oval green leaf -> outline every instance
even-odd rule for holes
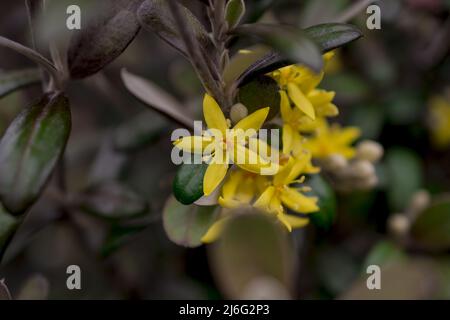
[[[318,44],[323,53],[335,49],[344,45],[348,43],[356,40],[362,36],[361,31],[355,26],[349,24],[337,23],[327,23],[325,24],[315,25],[304,30],[305,34]]]
[[[50,176],[56,164],[63,152],[70,134],[71,120],[69,101],[62,93],[51,93],[45,95],[40,101],[20,113],[10,125],[0,142],[0,198],[5,208],[13,214],[23,213],[37,199]]]
[[[246,84],[239,89],[238,98],[239,102],[245,105],[248,110],[250,114],[259,109],[267,107],[270,107],[270,110],[267,119],[271,119],[277,115],[279,111],[280,106],[280,102],[279,87],[275,80],[267,76],[263,75],[259,75],[252,81]]]
[[[202,244],[201,240],[211,226],[217,219],[219,213],[216,206],[207,206],[185,205],[178,202],[175,198],[171,196],[166,203],[163,212],[163,221],[164,229],[169,239],[180,246],[189,247],[196,247]]]
[[[173,192],[176,199],[183,204],[188,205],[193,203],[202,197],[204,193],[203,190],[203,178],[207,169],[208,165],[204,163],[200,164],[182,164],[178,170],[175,177],[173,184]]]
[[[230,0],[227,4],[226,6],[225,15],[228,26],[231,29],[238,25],[245,13],[245,2],[242,0]]]

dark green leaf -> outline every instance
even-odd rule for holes
[[[183,41],[180,35],[172,14],[168,6],[167,0],[146,0],[140,7],[137,14],[139,21],[144,28],[156,33],[159,37],[187,57],[187,50]],[[178,3],[181,14],[183,14],[185,19],[189,25],[191,31],[199,42],[201,47],[205,49],[211,48],[213,45],[209,36],[203,26],[193,14],[185,7]]]
[[[138,33],[140,26],[136,17],[136,11],[142,0],[110,0],[103,3],[104,6],[101,11],[103,14],[93,19],[75,33],[70,42],[68,53],[68,67],[72,78],[84,78],[94,74],[116,59],[128,46]]]
[[[8,128],[0,143],[0,197],[3,204],[8,211],[15,214],[19,214],[25,211],[38,197],[63,152],[70,133],[71,123],[71,117],[68,99],[61,93],[51,93],[45,95],[40,101],[20,113]]]
[[[361,35],[360,31],[353,26],[345,24],[326,24],[316,26],[303,30],[304,34],[319,45],[323,53],[331,50],[337,46],[343,45],[360,37]],[[237,87],[250,81],[254,76],[267,73],[287,65],[295,63],[302,63],[304,59],[288,59],[290,56],[281,56],[280,54],[273,52],[269,52],[246,69],[239,77],[237,81]],[[283,40],[286,36],[282,36]],[[335,35],[336,39],[333,38]]]
[[[386,176],[388,180],[387,187],[387,193],[389,202],[393,211],[401,211],[405,209],[410,200],[413,193],[422,187],[423,174],[422,173],[422,166],[420,158],[411,150],[403,148],[393,148],[386,153]]]
[[[450,248],[450,197],[447,197],[438,199],[432,203],[429,207],[422,212],[420,214],[413,224],[411,230],[411,234],[414,240],[420,245],[428,249],[441,250],[446,250]]]
[[[312,189],[312,193],[319,198],[318,206],[320,207],[320,212],[315,212],[309,215],[312,221],[315,225],[325,229],[329,229],[333,224],[335,219],[336,205],[336,199],[335,194],[333,190],[326,180],[325,180],[319,175],[312,175],[307,183]]]
[[[289,289],[292,285],[292,248],[284,231],[274,220],[263,214],[248,213],[240,215],[238,214],[226,224],[219,240],[211,249],[211,253],[213,271],[217,281],[227,298],[235,299],[256,298],[258,294],[267,294],[266,298],[289,298]],[[271,288],[264,293],[255,291],[251,287],[257,287],[258,282]]]
[[[323,61],[321,54],[314,42],[308,38],[303,31],[293,26],[284,25],[266,24],[259,23],[257,24],[250,24],[242,25],[234,29],[234,32],[242,36],[252,37],[257,39],[268,45],[284,56],[288,60],[305,65],[318,72],[322,69]]]
[[[4,73],[0,73],[0,98],[1,98],[14,91],[19,89],[31,85],[40,83],[40,73],[38,69],[25,69],[23,70],[18,70]]]
[[[258,76],[252,81],[246,84],[239,89],[238,100],[247,107],[249,114],[261,108],[270,107],[270,111],[267,119],[271,119],[277,115],[279,111],[280,106],[280,102],[279,87],[275,80],[267,76],[261,75]]]
[[[227,24],[228,22],[228,27],[231,29],[238,25],[240,21],[245,13],[245,4],[244,0],[231,0],[227,3],[225,13]]]
[[[266,11],[272,7],[275,2],[275,0],[251,0],[253,1],[248,1],[249,10],[246,11],[249,13],[247,19],[246,17],[246,22],[249,23],[253,23],[257,21],[263,16]]]
[[[200,164],[182,164],[179,168],[175,177],[173,184],[173,192],[176,199],[183,204],[188,205],[193,203],[197,200],[203,196],[203,178],[207,169],[208,165],[204,163]]]
[[[357,39],[361,37],[362,35],[361,31],[356,27],[352,25],[348,24],[336,23],[327,23],[325,24],[315,25],[304,30],[307,36],[308,36],[318,44],[323,53],[342,46]]]
[[[148,207],[147,202],[126,186],[123,185],[116,182],[104,182],[104,183],[91,187],[82,194],[79,200],[80,207],[87,212],[106,219],[124,219],[133,218],[148,212]]]
[[[4,249],[5,244],[9,241],[10,238],[17,228],[19,224],[16,218],[12,216],[5,211],[1,205],[0,206],[0,252],[4,252],[5,247]]]
[[[187,247],[196,247],[202,244],[201,240],[211,226],[216,220],[218,216],[218,211],[216,206],[207,206],[185,205],[178,202],[174,197],[170,197],[165,206],[163,212],[163,222],[166,233],[170,240],[179,245]]]

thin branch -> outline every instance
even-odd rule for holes
[[[349,21],[365,10],[368,6],[379,0],[361,0],[353,4],[348,8],[341,14],[338,17],[336,22],[344,23]]]
[[[21,44],[6,38],[0,35],[0,46],[6,47],[19,53],[25,56],[36,63],[43,67],[52,77],[59,88],[61,88],[60,74],[56,67],[51,62],[36,51]]]
[[[219,104],[224,103],[223,93],[218,84],[214,79],[207,65],[204,60],[197,42],[194,38],[183,15],[181,14],[180,9],[176,2],[173,0],[169,0],[168,3],[170,8],[177,27],[180,34],[185,44],[191,62],[194,68],[198,74],[203,84],[208,91],[218,100]]]

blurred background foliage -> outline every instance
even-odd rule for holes
[[[339,123],[361,127],[363,137],[379,141],[385,149],[385,155],[376,168],[380,183],[373,191],[329,195],[320,206],[329,212],[317,218],[307,227],[287,235],[261,216],[249,214],[238,218],[226,228],[222,240],[215,244],[192,249],[176,246],[164,233],[161,212],[170,193],[176,168],[170,161],[170,134],[177,126],[143,105],[128,93],[121,81],[119,70],[123,67],[155,83],[174,95],[183,105],[194,113],[200,111],[202,88],[188,62],[154,35],[143,30],[125,52],[102,72],[82,81],[71,83],[68,92],[72,106],[72,130],[66,152],[67,188],[70,199],[62,204],[54,178],[19,230],[4,259],[0,271],[13,297],[42,299],[137,298],[213,299],[220,298],[283,298],[308,299],[353,298],[450,299],[450,137],[450,97],[450,2],[445,0],[380,0],[382,30],[367,30],[365,11],[352,20],[365,33],[363,38],[339,50],[324,79],[324,89],[337,91],[336,102],[340,109]],[[323,22],[337,22],[354,0],[267,1],[247,1],[247,21],[258,19],[288,23],[306,27]],[[1,1],[0,34],[22,43],[29,43],[25,6],[21,1]],[[0,134],[28,102],[39,97],[39,86],[35,85],[0,98]],[[7,71],[28,69],[27,79],[37,78],[32,65],[24,58],[6,50],[0,49],[0,79]],[[66,287],[66,267],[72,264],[80,265],[82,272],[82,291],[68,291]],[[382,290],[369,291],[366,287],[366,267],[372,263],[382,267]],[[42,35],[63,41],[66,37],[56,32],[60,27],[54,19],[44,23]],[[182,234],[183,230],[174,230],[171,239],[188,246],[190,241],[199,241],[200,234]],[[196,1],[182,1],[204,22],[205,17]],[[0,230],[9,228],[10,221],[3,221],[0,214]],[[7,290],[0,283],[0,298],[7,296]],[[69,203],[83,203],[75,211]]]

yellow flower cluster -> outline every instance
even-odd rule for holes
[[[204,194],[209,195],[217,188],[221,188],[218,203],[224,208],[222,216],[209,230],[203,238],[203,242],[210,242],[216,239],[229,216],[227,209],[253,207],[274,216],[289,230],[304,226],[309,222],[308,214],[319,210],[317,197],[305,195],[311,189],[304,185],[305,175],[317,173],[321,169],[311,164],[314,158],[326,158],[336,153],[348,159],[354,157],[355,151],[351,144],[359,137],[359,130],[355,128],[341,128],[336,125],[329,125],[326,118],[338,115],[338,109],[333,103],[335,92],[319,89],[318,86],[323,78],[324,72],[316,74],[304,66],[290,65],[268,74],[279,83],[280,92],[280,111],[282,123],[282,145],[277,163],[259,153],[258,149],[249,147],[251,139],[256,140],[256,146],[271,147],[255,137],[242,137],[234,130],[251,128],[257,130],[261,128],[268,114],[269,108],[261,109],[240,120],[232,129],[232,134],[225,139],[212,139],[204,136],[183,138],[174,144],[178,147],[189,152],[201,152],[212,145],[214,150],[211,161],[204,177]],[[230,126],[217,103],[206,94],[203,108],[205,119],[209,129],[218,129],[223,135]],[[250,165],[236,163],[236,157],[238,153],[246,155],[252,153],[258,160],[256,164]],[[270,174],[262,175],[259,169],[270,166],[275,167]],[[333,53],[324,54],[325,63],[332,59]],[[217,150],[221,150],[220,155],[221,164],[216,163]],[[229,168],[230,162],[236,165]]]

